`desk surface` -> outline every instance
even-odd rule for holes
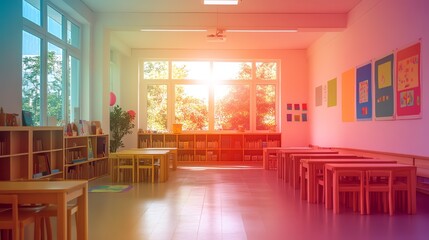
[[[170,151],[170,150],[152,149],[125,149],[127,150],[122,150],[111,154],[129,154],[136,155],[140,154],[155,155],[164,155],[169,153]]]
[[[279,152],[281,153],[294,154],[298,154],[303,153],[301,154],[312,153],[317,154],[330,153],[334,154],[339,152],[338,150],[326,149],[280,149]]]
[[[8,181],[0,182],[0,193],[8,193],[31,192],[66,192],[72,190],[76,188],[81,188],[82,186],[87,184],[87,180],[73,180],[71,181]]]
[[[57,205],[57,239],[67,239],[67,202],[74,199],[77,199],[78,212],[76,221],[78,222],[77,227],[77,239],[84,240],[88,239],[88,216],[87,181],[83,180],[73,180],[69,181],[18,181],[0,182],[0,194],[14,194],[18,195],[18,203],[29,204],[51,203]]]
[[[346,163],[348,164],[340,163],[328,163],[324,165],[326,169],[334,170],[345,169],[369,170],[376,169],[374,170],[381,169],[389,169],[396,168],[394,169],[402,168],[406,169],[415,168],[416,170],[416,166],[409,165],[397,163]]]
[[[361,157],[353,154],[348,154],[330,153],[331,152],[323,154],[315,153],[306,153],[292,154],[291,157],[295,158],[299,158],[301,159],[307,157],[312,158],[325,157],[323,158],[338,157],[336,158],[345,157],[343,158],[350,157]]]

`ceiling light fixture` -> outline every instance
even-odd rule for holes
[[[238,5],[239,1],[240,0],[205,0],[203,1],[204,5]]]
[[[246,33],[291,33],[298,32],[298,30],[296,29],[229,29],[231,30],[224,30],[227,32]]]
[[[139,31],[146,32],[207,32],[207,30],[205,29],[142,29]]]

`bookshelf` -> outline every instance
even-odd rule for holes
[[[223,164],[227,163],[242,164],[262,164],[263,158],[263,147],[281,147],[281,133],[186,133],[176,134],[168,133],[164,134],[156,133],[139,133],[137,141],[139,148],[152,147],[176,147],[178,150],[178,163],[187,164]]]
[[[84,179],[91,180],[108,174],[108,135],[89,135],[87,136],[70,136],[64,137],[65,155],[65,163],[64,170],[66,179]]]
[[[32,148],[32,166],[31,164],[33,174],[32,177],[33,179],[44,178],[63,178],[64,157],[63,136],[63,128],[59,127],[34,127],[31,132]]]
[[[62,143],[63,129],[60,127],[0,127],[0,180],[5,181],[9,181],[30,179],[63,178],[63,147]]]

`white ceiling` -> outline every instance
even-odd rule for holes
[[[201,0],[81,0],[103,21],[105,26],[112,30],[112,35],[127,45],[131,48],[156,49],[305,49],[326,32],[344,30],[347,25],[347,13],[357,5],[361,0],[244,0],[237,6],[204,6]],[[227,33],[226,41],[221,43],[206,41],[207,32],[141,32],[140,28],[209,29],[221,28],[227,29],[299,29],[298,33]]]

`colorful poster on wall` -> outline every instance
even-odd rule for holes
[[[337,79],[335,78],[333,79],[328,81],[328,94],[327,105],[328,107],[332,107],[337,105]]]
[[[375,112],[375,116],[376,120],[388,120],[394,118],[394,101],[393,72],[394,56],[395,55],[391,54],[376,61],[374,65],[375,77],[375,96],[374,100]]]
[[[364,65],[357,68],[356,71],[356,116],[357,120],[372,120],[372,65],[373,64],[369,63]]]
[[[355,68],[352,68],[342,74],[342,121],[345,122],[351,122],[355,121],[355,88]]]
[[[421,95],[420,72],[420,42],[397,52],[396,73],[396,109],[398,118],[413,118],[420,117],[421,111]]]
[[[321,106],[322,104],[322,86],[318,86],[317,88],[316,86],[315,93],[315,106]]]

